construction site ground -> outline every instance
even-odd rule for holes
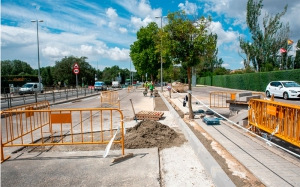
[[[121,101],[121,108],[124,114],[127,133],[125,137],[125,155],[133,153],[132,157],[113,163],[112,160],[121,156],[121,150],[117,147],[112,147],[107,157],[103,158],[105,146],[98,146],[67,147],[57,146],[48,151],[35,151],[30,148],[26,148],[16,153],[12,154],[10,159],[1,164],[1,185],[6,186],[171,186],[271,186],[299,186],[300,162],[271,147],[265,148],[264,142],[253,140],[231,125],[207,126],[201,119],[189,120],[187,116],[188,108],[182,106],[184,94],[173,94],[169,97],[167,91],[160,93],[160,97],[151,98],[142,96],[143,89],[129,93],[128,99]],[[134,107],[136,114],[140,111],[160,111],[164,113],[163,117],[158,121],[150,121],[134,120],[132,108],[127,100],[134,98]],[[236,151],[235,146],[245,146],[245,152],[254,152],[251,154],[258,154],[268,164],[272,161],[270,172],[260,168],[256,162],[260,162],[250,155]],[[292,168],[293,172],[286,170],[284,174],[280,175],[280,168],[274,175],[274,169],[282,166]],[[232,143],[221,135],[228,132],[228,136],[235,136],[239,144]],[[222,108],[221,113],[226,114],[228,110]],[[199,104],[193,104],[194,109],[199,108]],[[291,160],[288,164],[282,157]]]

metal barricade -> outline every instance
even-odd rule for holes
[[[244,94],[243,92],[231,92],[217,91],[213,91],[215,92],[210,92],[210,107],[223,108],[229,108],[231,102],[239,102],[241,98],[241,96],[238,96]],[[251,98],[251,97],[256,98],[263,98],[265,97],[264,93],[260,92],[247,92],[248,95],[249,93],[248,100],[252,99]],[[248,103],[247,98],[246,98],[240,102]]]
[[[100,144],[108,144],[116,131],[120,128],[120,139],[112,141],[115,144],[121,144],[122,154],[124,156],[124,128],[123,115],[122,110],[110,108],[87,108],[83,109],[65,109],[43,110],[1,111],[2,122],[1,131],[2,135],[1,140],[1,163],[10,157],[4,158],[4,148],[16,146],[43,146],[66,145]]]
[[[249,124],[253,126],[252,130],[255,131],[257,128],[273,135],[277,137],[298,147],[300,147],[300,105],[295,105],[284,103],[272,101],[256,99],[249,100],[249,112],[248,116]]]
[[[221,92],[223,91],[217,92],[217,91],[215,92],[210,92],[210,107],[213,108],[211,107],[222,108],[229,108],[229,103],[226,101],[231,100],[235,100],[236,98],[236,93],[232,92]]]
[[[120,100],[118,95],[118,91],[103,91],[102,93],[101,91],[100,97],[101,107],[110,108],[108,107],[113,108],[118,107],[116,108],[120,109]]]
[[[34,103],[27,104],[13,107],[9,108],[5,110],[2,111],[15,111],[30,110],[46,109],[50,109],[50,105],[48,101],[44,100],[45,101],[42,101]]]

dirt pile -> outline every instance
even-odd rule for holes
[[[179,146],[183,144],[186,140],[183,134],[180,134],[168,126],[164,125],[159,122],[150,120],[146,120],[139,122],[137,125],[126,130],[125,141],[125,148],[128,149],[133,149],[146,148],[157,147],[161,149],[175,146]]]

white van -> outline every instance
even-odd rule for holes
[[[119,81],[113,81],[112,84],[112,88],[121,88],[121,83],[120,85]]]
[[[45,92],[44,91],[42,82],[41,84],[40,82],[41,88],[40,90],[39,87],[39,83],[37,82],[30,82],[28,83],[27,83],[24,85],[19,89],[19,93],[20,95],[28,93],[40,92],[38,91],[41,90],[41,93]]]

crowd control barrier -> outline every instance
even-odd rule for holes
[[[273,101],[256,99],[249,100],[248,122],[252,126],[251,130],[256,131],[256,127],[257,128],[275,136],[300,148],[300,105],[295,105]]]
[[[120,129],[120,138],[117,140],[114,139],[113,144],[121,144],[122,154],[124,156],[124,130],[123,113],[119,109],[113,108],[95,108],[73,109],[62,109],[44,110],[29,108],[32,110],[11,110],[1,111],[1,134],[2,132],[1,141],[1,163],[10,157],[9,156],[5,158],[4,153],[5,149],[14,146],[45,146],[68,145],[97,144],[108,144],[111,139],[119,127]]]

